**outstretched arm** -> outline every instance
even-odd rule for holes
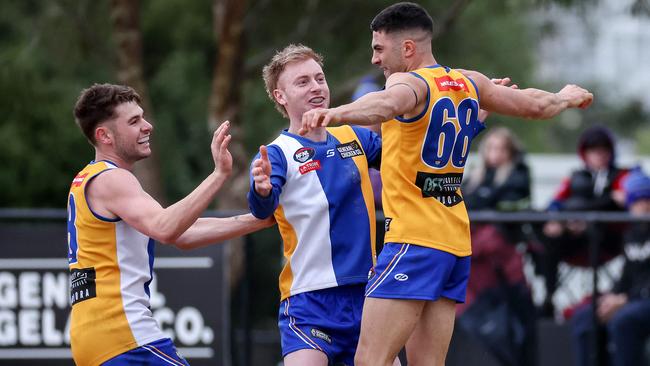
[[[523,89],[515,89],[493,83],[484,75],[476,71],[462,70],[464,75],[471,78],[477,85],[481,99],[480,106],[487,111],[512,116],[535,119],[549,119],[569,108],[587,108],[593,100],[593,94],[576,85],[567,85],[557,93],[551,93],[543,90],[531,88]]]
[[[114,169],[101,174],[88,183],[87,192],[91,204],[94,210],[105,217],[120,218],[140,232],[160,242],[173,242],[194,223],[211,202],[230,173],[232,168],[232,158],[227,148],[231,137],[228,133],[229,123],[225,122],[215,131],[211,147],[212,153],[215,164],[215,170],[193,191],[183,199],[168,207],[164,208],[154,199],[143,190],[139,182],[132,173],[124,169]]]
[[[514,89],[518,89],[518,85],[514,84],[510,85],[511,81],[512,80],[508,77],[503,77],[505,78],[492,78],[491,81],[493,83],[499,85],[507,86]],[[483,123],[484,124],[486,120],[490,113],[490,112],[486,110],[481,108],[479,111],[478,118],[479,122]],[[466,70],[459,70],[457,71],[463,72]]]
[[[408,73],[396,73],[388,77],[385,90],[369,93],[351,103],[329,109],[315,109],[305,112],[302,119],[302,127],[299,132],[303,134],[316,127],[342,123],[342,122],[360,125],[372,125],[390,120],[397,116],[411,113],[416,110],[420,111],[426,102],[427,92],[427,86],[423,81]]]
[[[185,232],[170,244],[174,244],[178,248],[185,250],[198,248],[206,246],[210,244],[218,243],[251,233],[274,225],[276,220],[272,217],[262,220],[256,218],[251,214],[247,214],[224,218],[200,218]]]

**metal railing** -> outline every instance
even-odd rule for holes
[[[599,253],[599,241],[597,225],[605,223],[623,223],[650,222],[650,215],[640,216],[634,216],[626,212],[513,212],[475,211],[469,213],[470,221],[474,223],[496,223],[519,224],[543,223],[550,221],[582,221],[586,223],[589,242],[589,262],[592,269],[592,306],[596,306],[599,294],[597,285],[598,281]],[[27,222],[60,221],[64,222],[67,218],[67,212],[63,209],[1,208],[0,213],[0,222]],[[250,354],[251,343],[251,323],[244,319],[243,324],[243,334],[238,334],[237,338],[243,339],[244,346],[243,355]],[[243,280],[243,297],[239,300],[243,302],[238,305],[249,309],[250,293],[249,279],[247,275]],[[248,212],[243,210],[218,211],[211,210],[206,212],[204,216],[213,217],[225,217]],[[591,356],[592,364],[598,366],[604,362],[596,355],[601,334],[597,333],[593,338],[593,352]],[[246,245],[247,263],[250,259],[251,251],[247,249],[254,245],[253,241],[248,236],[245,241]],[[384,217],[382,212],[377,212],[377,221],[382,222]],[[246,365],[250,364],[250,357],[246,355],[242,363]],[[594,312],[594,325],[598,321]]]

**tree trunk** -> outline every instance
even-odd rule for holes
[[[143,108],[149,122],[153,122],[152,117],[153,113],[145,81],[143,75],[142,38],[140,27],[140,2],[136,0],[110,0],[110,15],[113,32],[113,37],[116,45],[117,65],[117,78],[119,83],[130,86],[136,90],[141,98]],[[155,133],[153,133],[152,153],[150,157],[139,162],[134,168],[134,173],[138,178],[144,189],[152,196],[160,202],[164,197],[162,183],[160,177],[160,163],[158,155],[155,151],[159,148]]]
[[[243,21],[247,5],[245,0],[215,0],[213,4],[213,21],[215,36],[218,43],[218,51],[214,68],[211,92],[209,103],[208,122],[210,130],[214,131],[222,121],[227,120],[231,121],[231,133],[233,137],[229,149],[233,157],[233,171],[231,177],[217,197],[217,208],[226,210],[247,208],[246,193],[248,189],[248,167],[249,159],[244,146],[244,133],[239,116],[240,111],[241,77],[244,50]],[[232,268],[231,275],[231,287],[238,283],[244,269],[244,256],[242,240],[235,240],[231,246],[230,259]]]

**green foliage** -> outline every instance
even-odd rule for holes
[[[4,117],[0,127],[0,182],[4,188],[0,194],[0,206],[61,207],[71,178],[94,154],[74,124],[71,111],[80,90],[94,82],[115,82],[115,61],[108,1],[81,2],[74,0],[25,0],[5,3],[0,16],[0,105]],[[144,73],[153,105],[147,113],[155,123],[154,146],[161,155],[161,168],[169,203],[183,196],[210,170],[209,146],[210,136],[207,125],[207,106],[218,45],[215,41],[211,0],[143,0],[141,4]],[[305,43],[325,55],[327,79],[336,105],[347,100],[356,81],[376,68],[370,64],[370,21],[375,14],[394,1],[251,0],[244,22],[245,71],[238,79],[242,98],[241,117],[246,145],[252,158],[259,144],[268,143],[287,124],[266,95],[261,77],[261,67],[279,49],[290,43]],[[526,14],[533,7],[548,4],[550,0],[483,0],[469,2],[444,35],[434,41],[434,54],[439,62],[446,65],[480,70],[490,77],[509,76],[522,87],[532,86],[535,44]],[[647,152],[647,133],[642,126],[648,117],[639,104],[617,106],[597,105],[582,114],[568,113],[550,122],[530,122],[493,116],[488,121],[489,125],[502,124],[513,128],[531,151],[572,151],[577,134],[586,125],[599,120],[615,127],[621,135],[636,139]],[[444,25],[451,1],[424,0],[420,2],[429,10],[437,24]],[[554,0],[557,4],[591,6],[599,0]],[[559,85],[533,85],[554,90]]]
[[[84,3],[82,7],[66,7],[68,2],[21,1],[3,4],[3,10],[0,14],[0,108],[4,112],[0,132],[0,183],[3,188],[0,192],[0,206],[63,207],[67,190],[74,175],[85,163],[93,158],[92,150],[75,126],[72,114],[72,107],[81,88],[96,80],[111,80],[113,72],[110,63],[106,62],[105,39],[109,36],[101,30],[101,24],[107,24],[101,4]],[[96,24],[98,28],[77,28],[78,23]],[[65,9],[75,9],[71,13]]]
[[[148,111],[155,123],[154,146],[160,155],[162,164],[161,170],[169,202],[173,202],[183,197],[195,187],[197,183],[207,175],[211,168],[212,162],[209,149],[211,139],[206,122],[208,96],[210,92],[212,65],[216,51],[212,29],[211,1],[156,0],[142,3],[142,23],[145,77],[148,83],[153,111]]]

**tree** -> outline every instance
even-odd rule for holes
[[[141,97],[142,106],[150,123],[154,122],[152,103],[150,101],[147,84],[143,77],[142,44],[142,37],[140,27],[140,2],[135,0],[110,0],[111,11],[110,16],[112,21],[115,50],[117,57],[117,79],[119,83],[133,87]],[[134,166],[134,173],[139,179],[144,189],[157,200],[164,201],[164,197],[160,169],[159,157],[157,149],[153,149],[151,155]],[[157,135],[153,134],[154,142]]]

